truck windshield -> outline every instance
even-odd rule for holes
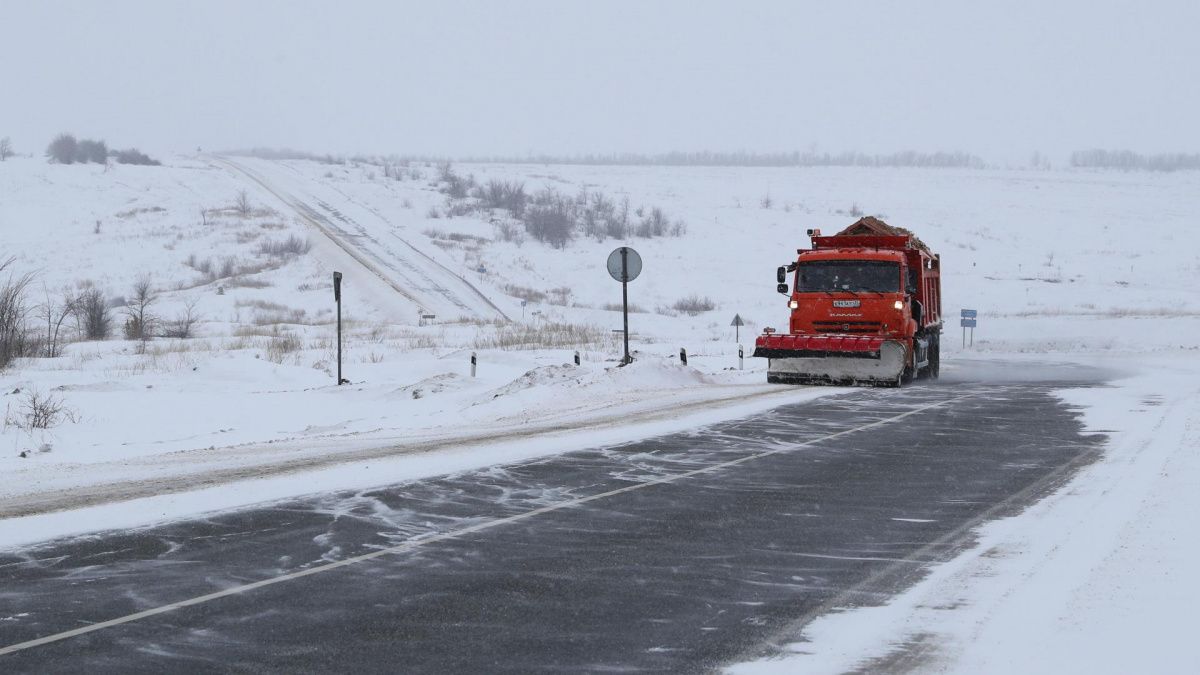
[[[796,292],[857,291],[886,293],[899,291],[900,277],[898,263],[878,261],[846,260],[801,263],[799,267],[796,286]]]

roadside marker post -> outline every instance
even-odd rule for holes
[[[680,361],[682,365],[688,365],[688,357],[687,353],[686,348],[680,348]]]
[[[744,348],[740,343],[738,346],[738,367],[739,371],[744,369]]]
[[[337,385],[347,384],[349,381],[343,378],[342,361],[342,319],[341,286],[343,276],[341,272],[333,271],[333,283],[336,308],[337,336]]]
[[[475,352],[472,352],[470,358],[470,374],[472,378],[476,377],[477,367],[477,356]]]
[[[577,349],[574,353],[574,364],[577,366],[581,365],[581,358],[580,353]]]

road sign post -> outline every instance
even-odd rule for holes
[[[611,276],[622,284],[623,331],[624,351],[622,365],[627,365],[632,362],[629,347],[628,297],[627,288],[628,283],[638,277],[642,268],[642,261],[639,255],[633,248],[622,246],[612,251],[607,260],[607,268]]]
[[[962,309],[960,312],[960,326],[963,332],[962,338],[963,342],[963,348],[966,349],[967,345],[967,329],[970,328],[970,346],[973,347],[973,337],[974,329],[977,324],[977,310],[973,309]]]
[[[736,313],[730,325],[735,327],[735,342],[740,343],[740,327],[745,325],[743,319],[739,316],[741,315]]]

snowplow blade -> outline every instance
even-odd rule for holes
[[[853,335],[763,335],[758,338],[753,356],[768,358],[768,382],[795,384],[870,384],[898,386],[906,364],[906,350],[901,342],[877,337]]]

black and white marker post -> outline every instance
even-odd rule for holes
[[[341,300],[341,292],[342,272],[333,271],[333,283],[336,306],[337,318],[337,385],[349,383],[350,382],[342,377],[342,323]]]
[[[642,261],[639,254],[632,248],[623,246],[614,250],[607,259],[607,268],[611,276],[622,284],[623,329],[624,351],[622,365],[627,365],[632,362],[629,346],[629,338],[628,301],[627,284],[639,275],[642,267]]]

